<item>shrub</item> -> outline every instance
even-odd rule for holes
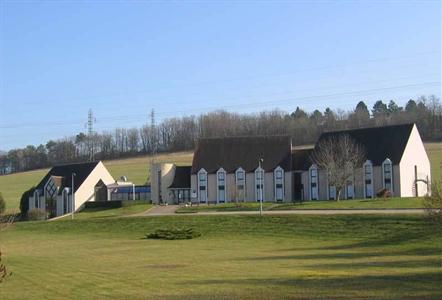
[[[20,200],[20,212],[23,219],[25,219],[27,216],[29,208],[29,197],[33,195],[35,190],[35,187],[31,187],[31,188],[23,193]]]
[[[46,211],[45,211],[41,209],[32,209],[28,211],[27,215],[27,219],[33,221],[41,220],[45,220],[47,216]]]
[[[146,237],[148,239],[156,239],[173,240],[192,239],[201,236],[201,234],[200,233],[195,231],[191,228],[186,228],[180,229],[176,228],[172,228],[170,229],[159,229],[152,233],[147,234]]]
[[[1,193],[0,194],[0,214],[1,214],[5,211],[6,205],[5,201]]]
[[[440,224],[442,223],[442,181],[438,181],[440,182],[436,182],[432,183],[431,196],[426,196],[424,200],[424,207],[426,208],[427,216],[429,220]]]
[[[390,190],[384,188],[384,189],[379,190],[376,195],[379,198],[388,198],[392,197],[392,194]]]

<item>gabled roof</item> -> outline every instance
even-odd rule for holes
[[[194,154],[192,167],[191,171],[193,175],[203,168],[209,173],[214,173],[222,167],[228,173],[232,173],[241,166],[247,172],[253,172],[258,166],[258,159],[263,158],[262,168],[266,171],[273,171],[278,165],[288,172],[291,168],[291,138],[288,136],[249,136],[247,137],[236,137],[210,138],[200,139]]]
[[[373,165],[381,165],[383,161],[387,158],[391,160],[393,164],[399,164],[413,128],[414,124],[404,124],[400,125],[396,125],[347,130],[323,133],[320,137],[316,146],[323,140],[343,134],[347,134],[357,143],[364,147],[367,159],[372,161]]]
[[[191,185],[191,166],[177,166],[176,165],[175,170],[174,178],[172,184],[167,188],[184,189],[190,189]]]
[[[76,174],[74,178],[74,191],[76,191],[86,179],[93,170],[98,164],[100,162],[89,162],[87,163],[82,163],[70,164],[54,166],[37,185],[36,189],[43,190],[46,183],[50,177],[55,178],[60,182],[59,188],[62,189],[65,187],[71,187],[71,183],[72,173]]]

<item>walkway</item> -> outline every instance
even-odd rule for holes
[[[172,215],[176,215],[175,212],[180,206],[178,205],[157,205],[144,212],[133,215],[130,215],[130,217],[149,216],[153,216]]]
[[[263,211],[263,215],[340,215],[363,214],[381,214],[379,215],[388,214],[421,214],[425,213],[426,209],[310,209],[300,209],[298,210],[281,210]],[[183,216],[208,215],[255,215],[259,214],[259,211],[247,211],[209,212],[183,213],[175,213],[179,206],[177,205],[170,205],[166,206],[156,206],[145,212],[130,216],[156,216],[185,215]]]

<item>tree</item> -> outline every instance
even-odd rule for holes
[[[298,107],[297,107],[295,111],[290,115],[295,119],[303,119],[308,118],[308,116],[306,112]]]
[[[433,182],[431,186],[431,195],[427,195],[424,200],[424,208],[425,206],[427,212],[427,216],[429,220],[437,223],[440,224],[442,223],[442,181],[438,181],[440,182]]]
[[[320,141],[311,156],[312,161],[317,165],[320,170],[324,170],[328,176],[328,182],[330,186],[335,186],[336,190],[336,200],[339,201],[342,190],[347,186],[348,182],[354,182],[354,170],[361,167],[365,160],[365,153],[364,149],[346,134],[340,134],[338,135],[333,135]]]
[[[389,104],[388,105],[388,112],[391,114],[393,114],[401,112],[403,109],[403,108],[398,106],[395,102],[396,101],[390,100]]]
[[[374,117],[385,115],[387,115],[389,112],[387,105],[381,100],[377,100],[372,109],[372,113]]]
[[[408,113],[414,113],[412,114],[416,113],[417,109],[417,103],[412,99],[410,99],[407,103],[405,107],[405,111]]]
[[[367,106],[364,102],[365,101],[360,101],[356,106],[355,110],[355,114],[357,115],[359,119],[369,119],[370,117],[370,113]]]

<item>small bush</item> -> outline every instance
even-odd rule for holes
[[[390,190],[384,188],[384,189],[379,190],[376,195],[379,198],[388,198],[392,197],[392,194]]]
[[[427,214],[427,218],[431,221],[435,222],[439,224],[442,224],[442,181],[438,181],[440,182],[436,182],[432,183],[431,196],[426,196],[424,200],[424,206],[426,209]]]
[[[27,215],[27,219],[31,221],[44,220],[46,219],[47,215],[45,211],[41,209],[32,209],[28,211]]]
[[[6,207],[6,204],[4,199],[1,193],[0,194],[0,214],[1,214],[5,211]]]
[[[171,228],[173,229],[159,229],[152,233],[147,234],[146,237],[148,239],[154,239],[175,240],[192,239],[201,236],[201,234],[200,233],[195,231],[191,228],[185,228],[181,229],[175,228]]]

